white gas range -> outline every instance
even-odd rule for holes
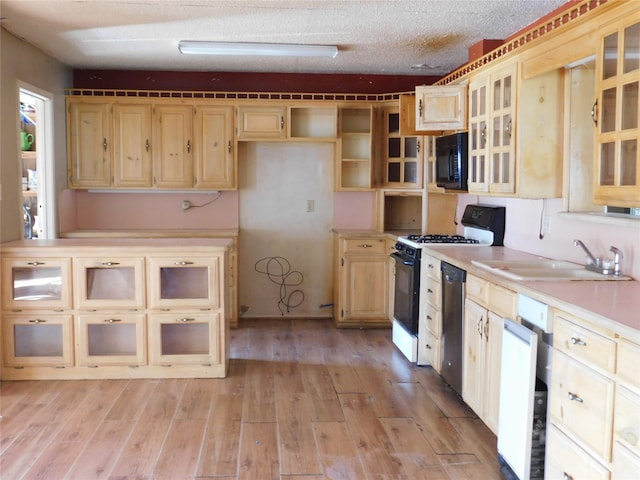
[[[417,345],[418,323],[420,316],[420,289],[421,249],[433,245],[440,247],[449,246],[482,247],[503,245],[505,218],[505,208],[500,206],[482,205],[475,204],[466,206],[461,222],[464,227],[464,235],[411,235],[399,237],[392,255],[396,263],[394,306],[394,317],[392,331],[394,343],[410,361],[417,362]]]

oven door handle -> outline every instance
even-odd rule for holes
[[[415,262],[414,260],[407,260],[400,255],[396,252],[395,252],[390,255],[394,258],[394,259],[398,261],[407,266],[412,266],[416,263]]]

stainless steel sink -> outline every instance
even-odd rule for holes
[[[522,281],[557,281],[580,280],[628,280],[631,278],[624,276],[619,276],[607,275],[587,270],[584,266],[571,262],[540,258],[541,259],[523,260],[515,261],[493,260],[480,261],[472,260],[473,264],[489,271],[493,273],[510,279]]]

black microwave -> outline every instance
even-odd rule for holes
[[[464,132],[438,137],[435,142],[436,158],[436,184],[447,189],[460,190],[467,190],[468,154],[468,132]]]

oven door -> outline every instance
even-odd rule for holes
[[[414,259],[403,255],[397,252],[390,254],[395,262],[394,310],[394,317],[411,335],[417,335],[418,329],[418,323],[420,263],[419,259]]]

